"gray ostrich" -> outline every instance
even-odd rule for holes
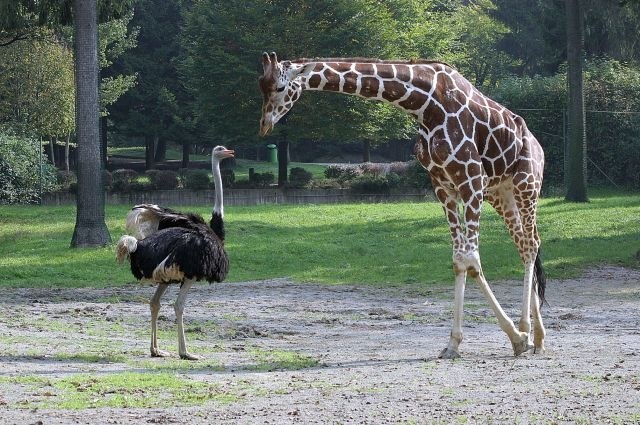
[[[135,236],[123,235],[116,246],[116,260],[121,263],[127,258],[130,262],[132,274],[139,280],[148,281],[159,284],[150,301],[151,317],[151,357],[164,357],[170,354],[159,349],[157,342],[157,320],[160,308],[160,299],[170,284],[180,284],[180,290],[174,306],[178,331],[179,356],[183,359],[198,360],[198,356],[191,354],[187,351],[183,322],[183,311],[188,290],[195,281],[221,282],[225,279],[229,268],[229,260],[224,248],[223,199],[220,161],[234,156],[234,152],[222,146],[216,146],[212,151],[212,171],[215,187],[215,201],[210,221],[208,225],[201,216],[196,214],[178,212],[171,209],[152,204],[137,205],[127,214],[126,229]]]

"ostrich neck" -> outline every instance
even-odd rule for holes
[[[222,219],[224,215],[223,206],[223,191],[221,174],[220,169],[220,162],[214,158],[212,160],[212,172],[214,183],[215,188],[213,214],[219,215]]]

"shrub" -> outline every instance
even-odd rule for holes
[[[40,196],[40,191],[49,192],[57,189],[56,168],[46,160],[46,156],[42,155],[38,140],[31,137],[14,135],[12,131],[0,129],[0,183],[0,203],[32,203],[37,202]]]
[[[387,170],[387,165],[382,163],[374,163],[368,162],[360,165],[359,168],[361,170],[361,174],[369,174],[376,177],[385,175]]]
[[[236,181],[235,181],[233,185],[234,188],[243,189],[247,189],[255,187],[250,183],[248,179],[241,179]]]
[[[121,192],[126,193],[134,190],[133,183],[138,176],[138,174],[135,170],[129,169],[117,169],[111,174],[112,178],[111,190],[115,192]]]
[[[258,188],[267,187],[275,182],[275,175],[271,172],[266,172],[262,173],[255,173],[251,174],[249,182],[255,187],[260,187]]]
[[[324,169],[324,176],[329,179],[335,179],[339,178],[342,173],[342,168],[338,166],[334,165],[331,165]]]
[[[290,169],[289,182],[292,187],[300,188],[304,187],[309,184],[312,179],[312,173],[300,167],[294,167]]]
[[[59,189],[63,191],[69,191],[73,188],[77,187],[77,177],[73,171],[58,170],[56,176]]]
[[[204,190],[209,188],[210,183],[210,179],[207,170],[192,169],[194,170],[186,170],[184,174],[184,180],[183,182],[184,188],[192,190]]]
[[[371,194],[384,194],[389,193],[390,189],[390,185],[388,179],[385,177],[364,175],[356,178],[351,181],[351,190],[356,193]]]
[[[148,170],[144,173],[150,178],[150,188],[157,190],[172,190],[178,188],[178,175],[176,172],[168,170]]]

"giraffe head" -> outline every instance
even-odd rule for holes
[[[263,75],[259,79],[259,84],[263,99],[262,110],[262,116],[260,122],[260,128],[259,135],[264,136],[270,133],[274,126],[291,108],[296,100],[298,100],[302,91],[302,86],[299,77],[309,73],[314,66],[310,64],[302,64],[285,61],[279,62],[275,53],[267,54],[266,52],[262,54]]]

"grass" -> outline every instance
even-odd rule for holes
[[[292,351],[275,349],[267,350],[254,347],[248,351],[255,363],[248,368],[249,370],[260,371],[289,370],[298,370],[318,366],[318,360],[308,355]]]
[[[165,407],[172,407],[176,405],[195,405],[213,401],[224,403],[230,403],[236,401],[238,396],[221,390],[217,383],[211,384],[170,373],[121,372],[105,375],[81,374],[52,381],[52,385],[58,396],[41,407],[68,409],[80,409],[106,407],[148,408]]]
[[[324,205],[274,205],[247,207],[226,207],[227,247],[231,262],[231,270],[227,280],[234,281],[287,277],[299,282],[396,284],[448,282],[452,280],[450,239],[448,227],[438,203],[413,203]],[[120,285],[133,281],[128,267],[115,265],[114,254],[115,241],[124,233],[124,219],[129,206],[107,206],[106,222],[114,242],[103,248],[69,249],[75,221],[75,207],[0,206],[0,287],[100,287]],[[592,196],[591,202],[583,204],[566,203],[560,198],[542,199],[539,221],[546,271],[551,278],[562,278],[579,275],[588,266],[611,264],[632,267],[640,266],[637,256],[640,249],[640,194],[605,193]],[[522,269],[516,250],[502,221],[490,207],[486,205],[481,222],[481,252],[485,273],[489,279],[520,278]],[[210,214],[210,207],[180,207],[181,210]]]

